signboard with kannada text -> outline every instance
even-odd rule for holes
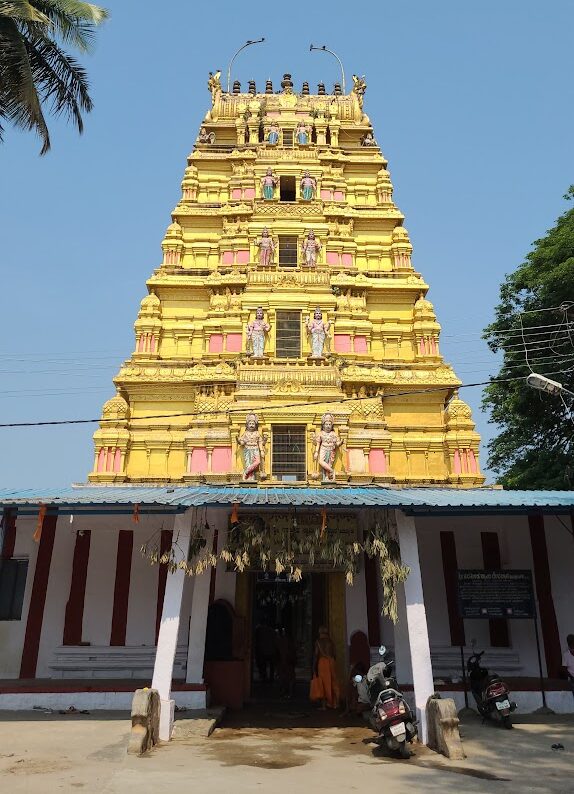
[[[535,603],[533,589],[532,574],[530,570],[495,570],[468,569],[457,571],[459,613],[461,617],[469,619],[487,618],[531,619],[535,617]]]

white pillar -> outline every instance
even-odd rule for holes
[[[209,603],[209,598],[211,578],[211,568],[194,578],[194,584],[192,600],[189,633],[186,678],[186,683],[203,683],[203,667],[204,663],[206,631]],[[213,540],[213,530],[206,534],[207,542],[207,548],[211,548]]]
[[[427,741],[426,704],[428,699],[434,692],[433,676],[426,614],[415,524],[414,518],[395,510],[402,562],[410,568],[410,573],[404,585],[407,623],[412,668],[415,703],[419,729],[419,738],[425,745]]]
[[[171,687],[180,621],[180,613],[186,573],[179,568],[173,573],[168,573],[167,578],[152,681],[152,688],[158,690],[161,703],[159,737],[163,740],[170,740],[174,718],[175,701],[171,699]],[[177,515],[174,522],[173,537],[178,539],[178,545],[182,551],[182,555],[186,560],[189,549],[191,522],[189,511]]]

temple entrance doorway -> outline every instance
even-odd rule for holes
[[[320,573],[305,573],[300,582],[290,581],[286,575],[260,572],[252,574],[251,649],[250,679],[251,698],[256,701],[280,698],[288,699],[306,697],[312,673],[314,639],[317,635],[318,627],[327,621],[327,575]]]
[[[300,582],[290,581],[286,575],[262,572],[241,575],[249,595],[247,607],[247,649],[246,667],[247,689],[251,700],[266,700],[279,698],[298,697],[308,692],[313,662],[313,645],[319,626],[328,620],[328,575],[321,573],[305,573]]]

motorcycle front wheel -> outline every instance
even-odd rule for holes
[[[407,744],[406,741],[405,742],[401,742],[399,747],[399,751],[401,758],[406,759],[410,759],[410,752]]]

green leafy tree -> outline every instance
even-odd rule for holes
[[[500,475],[499,480],[507,488],[574,489],[574,407],[569,400],[535,391],[526,384],[526,377],[532,370],[558,381],[570,390],[574,390],[574,208],[564,213],[542,239],[536,240],[524,263],[506,278],[501,287],[495,322],[485,329],[484,336],[493,352],[502,353],[503,361],[497,380],[485,389],[483,404],[502,431],[489,443],[489,466]],[[574,185],[564,197],[568,200],[574,199]]]
[[[41,155],[50,150],[50,137],[44,114],[46,105],[55,116],[62,114],[74,123],[80,133],[84,130],[82,114],[91,111],[93,105],[85,70],[62,47],[71,46],[83,54],[90,50],[96,26],[108,17],[107,11],[90,3],[73,0],[0,0],[0,142],[3,134],[2,120],[6,120],[23,129],[37,131],[42,141]]]

